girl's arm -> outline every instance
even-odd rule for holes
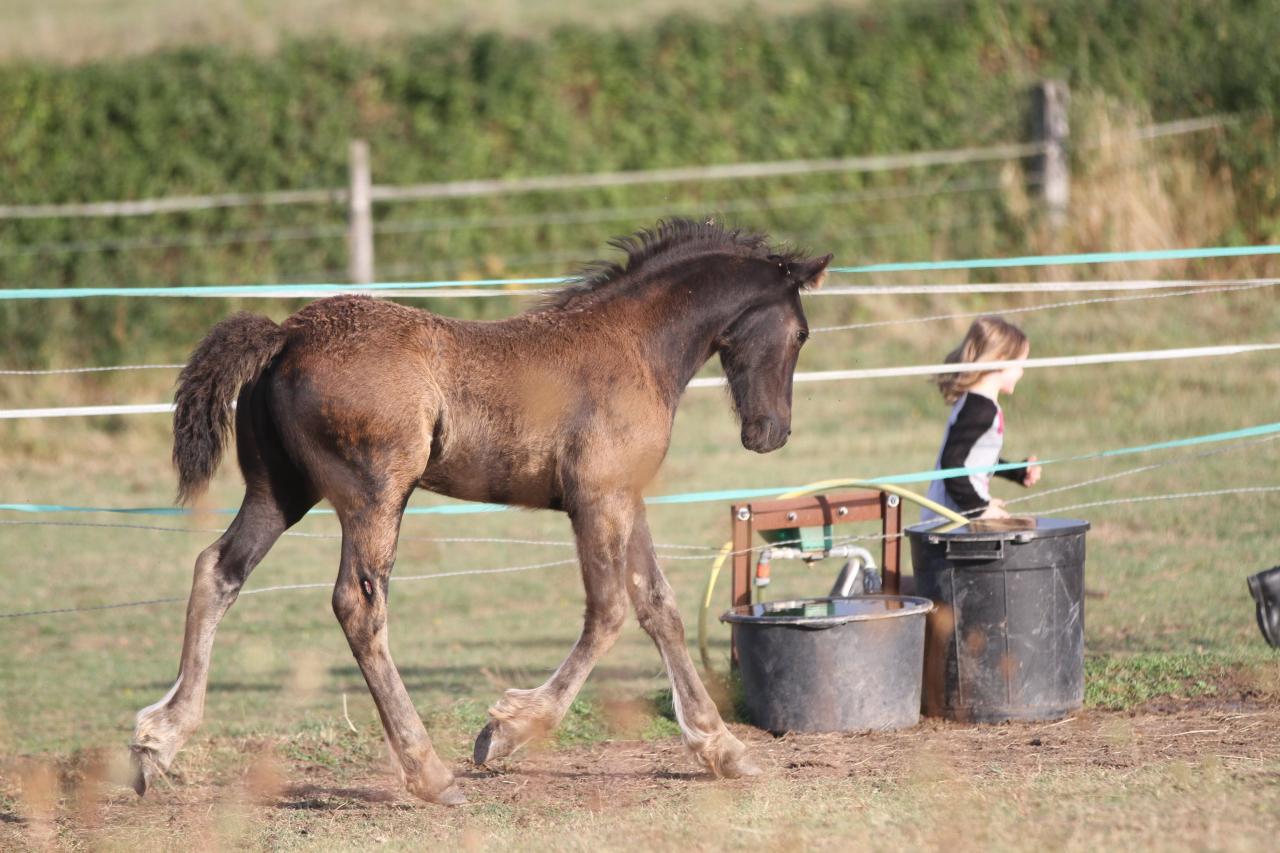
[[[1031,460],[1023,460],[1024,464],[1020,467],[1007,469],[994,472],[994,475],[1017,483],[1021,485],[1025,485],[1024,481],[1028,471],[1027,465]],[[1012,461],[999,456],[998,463],[1002,465],[1007,464]]]
[[[1038,458],[1033,455],[1022,461],[1025,463],[1020,467],[997,471],[995,475],[1008,479],[1025,487],[1032,487],[1040,479],[1040,466],[1036,464]],[[999,458],[999,464],[1007,464],[1009,460]]]

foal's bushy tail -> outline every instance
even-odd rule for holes
[[[178,503],[187,503],[202,492],[217,469],[232,422],[232,405],[244,385],[256,379],[270,362],[284,347],[286,336],[282,328],[267,317],[240,312],[216,324],[193,352],[178,379],[175,398],[173,462],[178,472]]]

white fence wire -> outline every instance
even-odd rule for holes
[[[828,326],[812,327],[811,332],[822,333],[943,321],[994,314],[1003,315],[1028,313],[1091,305],[1164,299],[1188,296],[1248,291],[1279,286],[1280,278],[1253,278],[1218,280],[1185,280],[1174,282],[1112,282],[1117,286],[1140,284],[1144,290],[1156,289],[1147,285],[1183,288],[1173,292],[1076,300],[1029,306],[942,314]],[[150,364],[38,369],[0,369],[0,376],[48,376],[159,369],[177,370],[183,367],[182,363]],[[532,295],[551,291],[468,291],[467,295],[489,296]],[[954,293],[950,286],[934,286],[934,291],[941,293]],[[422,295],[458,295],[451,292],[433,291]],[[894,289],[875,288],[875,296]],[[405,296],[407,292],[399,291],[394,295]],[[1063,283],[1044,283],[1055,287]],[[1117,287],[1126,290],[1139,288]],[[851,289],[843,289],[842,296]],[[1080,284],[1095,285],[1103,282]],[[1022,290],[1006,292],[1029,292]]]

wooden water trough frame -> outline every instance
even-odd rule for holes
[[[883,537],[880,566],[884,594],[899,593],[902,532],[902,504],[899,496],[872,490],[860,490],[835,494],[745,502],[731,506],[733,560],[732,565],[731,607],[751,604],[751,562],[754,534],[778,530],[832,526],[837,524],[880,520]],[[736,664],[737,654],[735,642],[732,655]]]

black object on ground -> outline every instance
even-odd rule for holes
[[[1272,647],[1280,648],[1280,565],[1247,577],[1250,592],[1256,603],[1256,614],[1259,627],[1265,639]]]
[[[734,626],[745,702],[751,723],[774,733],[908,729],[919,721],[926,614],[933,608],[929,600],[902,596],[875,595],[773,602],[735,607],[720,617]]]
[[[916,594],[931,599],[937,606],[928,621],[923,694],[925,714],[961,721],[990,723],[1011,720],[1055,720],[1082,706],[1084,690],[1084,576],[1086,521],[1047,518],[975,521],[946,533],[931,532],[938,524],[917,525],[906,530],[911,542]]]

